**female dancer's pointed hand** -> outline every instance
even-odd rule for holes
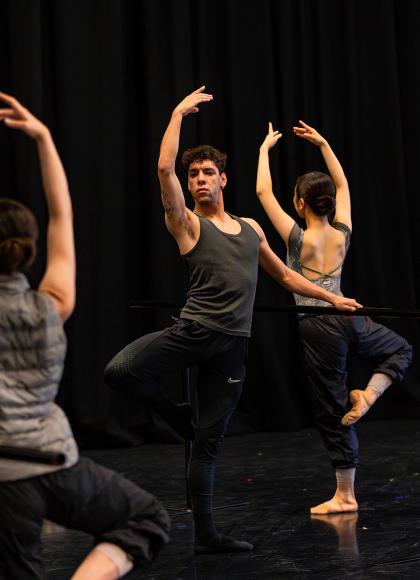
[[[19,130],[25,133],[30,137],[36,140],[48,133],[48,128],[27,109],[15,98],[5,93],[0,92],[0,101],[8,106],[0,109],[0,121],[3,121],[8,127]]]
[[[315,145],[320,146],[326,142],[325,138],[322,137],[316,130],[305,123],[301,120],[299,120],[300,126],[294,126],[293,130],[296,136],[303,138]]]
[[[277,141],[282,137],[282,133],[273,130],[273,126],[271,122],[269,122],[268,127],[268,133],[265,138],[261,146],[262,148],[266,147],[269,150],[276,145]]]

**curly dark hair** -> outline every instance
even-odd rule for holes
[[[185,151],[182,157],[182,164],[188,169],[192,162],[209,160],[213,161],[218,169],[220,174],[225,171],[226,164],[227,160],[227,155],[221,152],[217,149],[209,145],[201,145],[194,148],[190,148]]]

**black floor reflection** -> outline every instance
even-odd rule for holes
[[[184,473],[184,451],[182,445],[150,444],[136,448],[84,452],[97,461],[121,472],[159,497],[166,504],[172,519],[172,540],[150,570],[138,570],[126,576],[127,580],[214,580],[341,579],[418,579],[420,574],[420,425],[417,421],[364,422],[358,427],[363,458],[356,479],[359,513],[322,515],[310,515],[309,508],[331,497],[334,486],[333,473],[327,462],[326,455],[317,433],[311,429],[289,433],[262,433],[227,438],[218,465],[215,517],[220,531],[254,543],[255,549],[252,554],[194,556],[192,549],[192,518],[186,507]],[[91,538],[81,533],[62,529],[47,523],[44,529],[45,557],[48,580],[67,580],[80,560],[90,550]]]

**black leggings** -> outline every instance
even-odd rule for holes
[[[188,478],[195,513],[209,514],[212,510],[215,462],[225,434],[230,418],[236,407],[241,394],[243,382],[245,378],[248,338],[220,333],[193,321],[182,319],[169,328],[143,336],[128,345],[113,358],[105,369],[105,379],[112,388],[119,389],[129,386],[134,386],[143,398],[169,421],[171,407],[173,403],[169,400],[157,381],[158,376],[194,365],[199,367],[197,387],[198,412],[197,423],[188,472]]]
[[[313,395],[316,425],[319,430],[327,449],[332,465],[336,468],[348,468],[358,464],[359,452],[358,438],[354,426],[345,427],[340,422],[349,407],[349,393],[347,387],[347,357],[350,350],[362,358],[373,360],[376,364],[375,373],[383,373],[389,375],[394,382],[400,382],[412,359],[412,347],[406,340],[391,330],[373,321],[368,317],[354,316],[324,316],[304,316],[299,319],[299,329],[304,352],[306,371]]]

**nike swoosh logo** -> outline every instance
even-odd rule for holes
[[[228,382],[230,383],[234,383],[241,382],[241,380],[239,379],[233,379],[230,377],[229,376]]]

